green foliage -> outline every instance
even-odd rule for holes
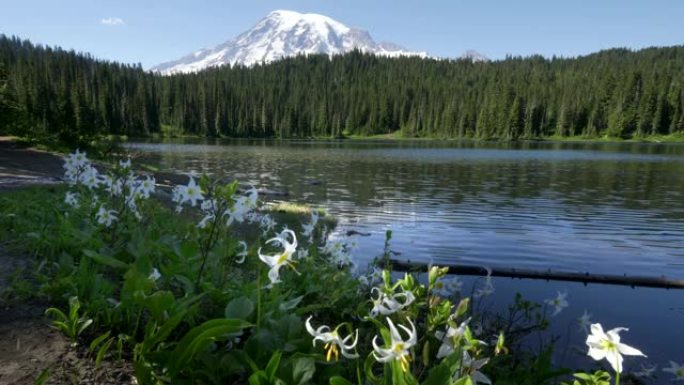
[[[597,371],[594,373],[585,373],[581,372],[573,374],[576,379],[572,382],[563,382],[563,385],[610,385],[611,377],[609,373],[604,371]]]
[[[81,306],[78,298],[74,296],[69,299],[69,309],[68,314],[66,314],[57,308],[51,307],[46,310],[45,314],[53,316],[55,319],[51,322],[56,328],[68,336],[72,340],[72,345],[76,346],[78,337],[93,323],[92,319],[88,318],[84,315],[79,315],[79,310]]]
[[[76,208],[66,205],[63,188],[31,189],[0,197],[0,235],[10,248],[36,255],[34,276],[39,294],[58,304],[70,297],[68,315],[53,307],[46,312],[56,317],[55,324],[74,341],[86,341],[96,365],[110,358],[130,361],[140,384],[189,383],[288,384],[406,384],[471,384],[487,375],[497,384],[550,384],[566,372],[551,366],[551,344],[535,355],[519,343],[528,333],[544,329],[546,321],[538,306],[517,296],[507,315],[477,314],[469,298],[453,292],[448,296],[436,294],[449,269],[432,266],[424,280],[416,273],[397,277],[387,270],[356,279],[339,253],[343,248],[322,248],[320,227],[308,238],[300,234],[296,251],[305,250],[304,256],[289,255],[282,245],[265,244],[278,229],[250,231],[250,224],[229,225],[222,216],[208,220],[205,227],[197,228],[198,214],[188,207],[180,215],[153,199],[137,201],[138,219],[112,194],[75,185],[81,204]],[[222,213],[248,198],[238,193],[237,183],[222,185],[203,177],[199,181],[202,192]],[[99,204],[117,208],[118,220],[108,226],[97,222],[94,196]],[[264,253],[290,261],[277,271],[280,282],[272,283],[270,263],[266,268]],[[468,324],[475,318],[483,323],[483,334],[476,336]],[[244,262],[238,258],[238,239],[247,241]],[[382,258],[389,257],[392,234],[388,230]],[[314,323],[321,338],[315,340],[304,319]],[[390,359],[380,363],[377,348]],[[499,341],[489,346],[478,339]]]
[[[136,136],[162,135],[173,136],[191,135],[210,137],[320,137],[335,138],[348,136],[463,138],[513,140],[550,137],[637,138],[684,133],[684,46],[638,50],[612,49],[577,58],[510,57],[499,61],[441,60],[412,57],[388,58],[355,52],[330,58],[325,55],[297,56],[266,65],[211,68],[196,74],[160,76],[144,71],[138,66],[99,61],[89,56],[59,49],[33,45],[28,42],[2,36],[0,40],[0,131],[86,146],[105,134]]]

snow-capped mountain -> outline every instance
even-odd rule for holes
[[[256,63],[269,62],[285,57],[301,54],[326,54],[330,55],[341,54],[357,49],[364,52],[393,57],[400,56],[427,56],[426,52],[413,52],[391,43],[375,42],[367,31],[349,27],[324,15],[308,13],[304,14],[292,11],[278,10],[271,13],[257,23],[254,27],[231,40],[211,49],[203,49],[188,55],[180,59],[155,66],[150,70],[164,74],[195,72],[206,68],[228,64],[233,65],[239,64],[249,66]]]
[[[467,50],[462,54],[461,59],[468,59],[472,61],[473,62],[489,62],[490,60],[488,57],[474,50]]]

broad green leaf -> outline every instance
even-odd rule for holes
[[[271,381],[275,378],[275,374],[279,366],[282,355],[282,352],[278,351],[277,351],[272,354],[272,355],[265,369],[265,371],[267,375],[269,380]]]
[[[111,333],[111,331],[107,331],[107,332],[99,336],[93,340],[89,346],[89,351],[94,351],[97,346],[103,341],[109,337]]]
[[[248,298],[243,296],[232,300],[228,303],[225,309],[225,316],[226,318],[247,320],[254,310],[254,302]]]
[[[314,375],[316,369],[314,359],[309,357],[301,357],[293,359],[292,368],[292,376],[294,381],[294,385],[302,385],[308,383]]]
[[[421,385],[438,385],[449,384],[451,380],[451,372],[448,366],[443,364],[441,364],[430,370],[427,378]]]
[[[206,322],[190,330],[180,341],[172,353],[170,358],[169,367],[169,372],[174,375],[180,372],[196,353],[204,348],[217,339],[226,335],[239,332],[243,329],[252,325],[242,320],[226,319],[214,319]]]
[[[338,376],[332,376],[329,381],[329,385],[354,385],[349,381],[347,380],[342,377]]]
[[[284,312],[288,312],[296,308],[298,304],[302,301],[303,297],[302,295],[291,300],[283,302],[279,305],[279,309]]]
[[[104,343],[102,347],[99,350],[96,356],[96,367],[98,367],[106,354],[108,351],[111,345],[114,340],[114,338],[112,337]]]
[[[95,252],[91,250],[83,250],[83,254],[93,260],[101,264],[112,267],[112,268],[121,269],[125,270],[128,269],[129,265],[113,257],[100,254]]]

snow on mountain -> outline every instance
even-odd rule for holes
[[[202,49],[176,60],[155,66],[151,70],[163,74],[186,73],[199,71],[206,68],[228,64],[249,66],[258,63],[267,63],[285,57],[301,54],[326,54],[331,55],[342,54],[357,49],[361,51],[390,57],[405,56],[427,57],[426,52],[413,52],[391,43],[376,43],[367,31],[349,27],[324,15],[278,10],[271,13],[257,23],[254,27],[231,40],[211,49]]]
[[[468,59],[472,61],[473,62],[489,62],[490,60],[488,57],[474,50],[467,50],[462,54],[461,58],[464,59]]]

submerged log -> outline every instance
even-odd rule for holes
[[[538,279],[560,281],[580,282],[586,284],[593,283],[628,286],[633,287],[646,287],[672,289],[684,289],[684,280],[668,278],[664,276],[658,277],[631,276],[625,275],[609,275],[601,274],[564,272],[547,270],[548,271],[540,271],[524,269],[506,268],[491,268],[491,276],[500,277],[506,277],[522,279]],[[449,274],[487,276],[489,269],[479,266],[436,264],[441,267],[448,267]],[[389,262],[393,271],[425,271],[428,263],[405,261],[399,261],[393,259]]]

